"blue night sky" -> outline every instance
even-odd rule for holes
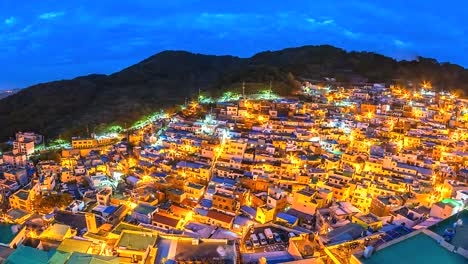
[[[228,54],[246,57],[264,50],[275,50],[293,46],[329,44],[349,50],[360,50],[374,51],[399,59],[411,59],[418,55],[468,66],[468,43],[466,35],[468,27],[468,6],[464,1],[406,0],[315,1],[311,0],[267,1],[242,0],[222,1],[200,0],[132,1],[104,0],[60,1],[40,0],[0,0],[0,89],[23,87],[40,82],[62,79],[93,73],[112,73],[163,50],[182,50],[210,54]]]

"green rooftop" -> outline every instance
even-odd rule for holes
[[[136,231],[147,232],[152,232],[153,230],[146,228],[130,224],[124,222],[120,222],[111,232],[114,234],[120,235],[124,230]]]
[[[66,252],[64,252],[57,250],[51,257],[49,260],[49,263],[60,264],[66,263],[69,257],[70,257],[72,253]]]
[[[0,244],[9,245],[10,243],[16,235],[16,233],[14,233],[12,229],[14,225],[12,224],[0,223]]]
[[[94,242],[85,240],[69,239],[64,239],[58,247],[57,250],[59,251],[71,253],[74,252],[88,253],[87,252]]]
[[[116,245],[116,248],[123,248],[129,250],[141,251],[145,251],[146,250],[148,246],[154,246],[156,242],[157,238],[157,235],[150,233],[140,233],[126,232],[124,231],[121,235],[121,236]]]
[[[361,262],[365,264],[392,264],[396,263],[401,264],[415,264],[419,263],[430,264],[458,264],[467,263],[465,258],[444,248],[433,239],[424,233],[421,233],[404,240],[398,243],[373,253],[369,259],[362,258]]]
[[[461,247],[468,251],[468,210],[466,209],[445,219],[429,227],[428,229],[437,234],[443,237],[445,230],[449,228],[453,228],[453,224],[459,220],[457,219],[461,219],[463,223],[461,226],[457,226],[455,235],[449,243],[457,247]]]
[[[460,201],[448,198],[443,200],[442,199],[441,203],[448,204],[455,208],[458,207],[463,207],[463,203]]]
[[[104,256],[87,254],[74,252],[70,257],[66,263],[69,264],[118,264],[121,262],[120,261],[119,257],[113,256]]]
[[[20,190],[16,193],[15,194],[16,196],[22,200],[27,200],[29,196],[29,192],[24,190]]]
[[[30,212],[21,209],[15,208],[14,208],[7,212],[7,214],[11,219],[16,220],[20,219],[30,214],[28,213]]]
[[[141,214],[147,215],[155,211],[157,207],[143,204],[139,204],[133,211]]]
[[[48,254],[46,251],[39,250],[31,247],[23,246],[19,246],[7,259],[5,263],[8,264],[48,264],[49,259]]]

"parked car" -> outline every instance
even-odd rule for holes
[[[258,233],[258,235],[260,242],[261,245],[266,245],[268,244],[265,236],[263,233]]]
[[[254,247],[259,247],[260,245],[259,240],[256,234],[251,234],[251,236],[250,237]]]
[[[266,228],[264,231],[264,235],[265,234],[267,238],[269,238],[273,239],[273,233],[270,228]]]
[[[249,250],[253,248],[253,245],[250,239],[248,239],[245,241],[245,245],[246,249],[250,249]]]
[[[277,243],[283,242],[282,241],[282,240],[279,234],[277,233],[273,233],[274,238]]]

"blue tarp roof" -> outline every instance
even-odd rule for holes
[[[196,163],[189,162],[185,161],[179,161],[181,162],[177,163],[177,167],[185,167],[194,169],[198,169],[203,167],[204,165]]]
[[[207,199],[203,199],[200,201],[200,205],[203,207],[207,208],[211,208],[212,206],[212,201]]]
[[[112,214],[117,208],[118,207],[112,206],[108,206],[103,212],[107,214]]]
[[[403,168],[407,169],[411,169],[415,170],[421,174],[426,175],[430,175],[432,174],[432,170],[425,168],[414,166],[402,163],[397,163],[397,166]]]
[[[292,215],[287,214],[287,213],[280,212],[277,214],[277,218],[279,218],[285,221],[289,224],[292,225],[296,223],[298,219],[298,218]]]
[[[159,177],[164,178],[168,175],[165,173],[152,173],[151,176],[155,177]]]
[[[200,215],[205,216],[207,215],[208,211],[206,209],[200,208],[195,208],[194,211]]]
[[[241,216],[236,216],[233,223],[234,225],[245,226],[250,222],[252,221],[247,217]]]
[[[409,179],[405,178],[404,177],[403,182],[412,184],[413,183],[413,179]]]
[[[245,205],[243,205],[242,207],[241,205],[241,210],[247,214],[252,216],[255,217],[256,217],[256,209],[253,208]]]
[[[214,177],[211,180],[211,181],[216,183],[223,184],[223,183],[229,185],[233,186],[234,184],[235,186],[235,181],[231,179],[228,178]]]

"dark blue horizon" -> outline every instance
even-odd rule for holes
[[[329,44],[347,50],[375,52],[398,59],[413,59],[417,56],[434,58],[439,61],[468,66],[468,43],[465,36],[468,23],[465,19],[464,3],[459,0],[441,4],[437,1],[350,1],[335,3],[320,1],[288,1],[288,6],[265,1],[240,1],[221,3],[214,1],[203,1],[195,0],[162,2],[138,0],[128,4],[105,0],[97,2],[86,0],[77,5],[55,0],[25,1],[21,6],[10,0],[0,2],[0,89],[23,88],[37,83],[72,78],[93,73],[109,74],[120,70],[164,50],[183,50],[205,54],[247,57],[262,51],[309,45]]]

